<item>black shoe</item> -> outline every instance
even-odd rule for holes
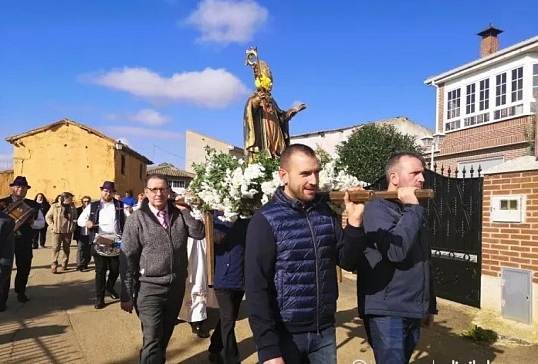
[[[40,244],[41,248],[45,248],[45,245],[41,245]]]
[[[25,293],[19,293],[18,292],[17,297],[18,302],[24,303],[29,301],[29,299],[26,295]]]
[[[82,272],[84,270],[83,266],[77,266],[76,270]]]
[[[34,249],[38,249],[38,245],[35,245],[31,247]]]
[[[112,288],[108,288],[110,289],[107,289],[107,293],[108,292],[110,297],[113,299],[118,299],[119,297],[118,293]]]
[[[194,322],[196,323],[191,323],[192,332],[198,336],[200,338],[209,338],[210,336],[210,334],[206,331],[203,328],[201,323],[199,322]]]
[[[0,302],[0,312],[4,312],[7,308],[6,303],[4,302]]]
[[[94,306],[95,309],[101,309],[105,307],[105,304],[104,299],[97,299],[97,300]]]

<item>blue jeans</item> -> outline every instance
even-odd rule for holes
[[[294,334],[286,332],[280,335],[280,347],[285,364],[337,364],[335,328],[332,325],[319,333],[313,332]]]
[[[369,315],[364,318],[365,328],[370,345],[373,349],[376,362],[386,364],[408,364],[412,354],[419,340],[421,321],[420,319],[388,316],[377,316]]]

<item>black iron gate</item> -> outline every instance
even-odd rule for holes
[[[463,170],[459,172],[441,168],[440,173],[436,173],[434,165],[434,170],[427,169],[424,174],[425,180],[424,188],[435,190],[435,199],[421,202],[425,208],[426,221],[434,236],[434,241],[432,245],[432,264],[437,296],[453,301],[480,308],[481,266],[482,206],[483,198],[483,179],[480,174],[480,166],[477,172],[471,167],[470,171]],[[366,189],[384,190],[387,186],[387,180],[383,177],[371,185]]]

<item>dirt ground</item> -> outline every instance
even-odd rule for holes
[[[28,287],[29,302],[22,304],[17,302],[12,291],[8,303],[8,310],[0,314],[0,363],[34,364],[55,363],[119,364],[136,363],[141,342],[140,324],[136,316],[127,314],[120,310],[118,301],[107,299],[107,306],[102,310],[94,310],[93,305],[94,289],[92,272],[75,272],[73,263],[67,273],[56,275],[50,274],[50,249],[34,250],[34,261]],[[538,346],[515,339],[519,328],[492,345],[478,344],[463,338],[459,335],[478,319],[485,317],[479,310],[439,299],[439,314],[433,329],[423,331],[419,346],[413,356],[412,362],[417,363],[483,364],[490,363],[538,363]],[[337,328],[338,362],[345,364],[374,364],[373,354],[367,343],[363,326],[356,313],[356,298],[354,276],[346,274],[340,286],[339,310],[337,314]],[[189,325],[184,323],[177,326],[168,349],[168,363],[208,363],[207,356],[208,339],[200,339],[191,333]],[[237,325],[237,335],[243,364],[257,363],[257,359],[244,304]],[[218,317],[218,310],[210,309],[207,325],[212,328]],[[502,331],[510,332],[509,328],[518,327],[509,323],[501,327]],[[72,246],[70,255],[74,258],[76,248]]]

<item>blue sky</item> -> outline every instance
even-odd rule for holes
[[[435,90],[423,84],[425,79],[478,58],[480,38],[475,34],[491,24],[505,31],[499,37],[503,48],[538,34],[538,8],[535,1],[478,0],[468,1],[394,0],[365,1],[339,0],[300,1],[178,0],[0,0],[0,170],[10,166],[13,147],[2,139],[66,118],[91,126],[114,138],[121,139],[156,163],[167,161],[184,168],[184,134],[188,128],[242,147],[242,117],[244,103],[254,88],[251,68],[244,65],[245,50],[254,44],[258,47],[259,55],[272,69],[274,80],[273,94],[282,109],[299,102],[307,103],[308,108],[291,121],[291,134],[344,127],[395,116],[405,116],[422,125],[434,128]]]

